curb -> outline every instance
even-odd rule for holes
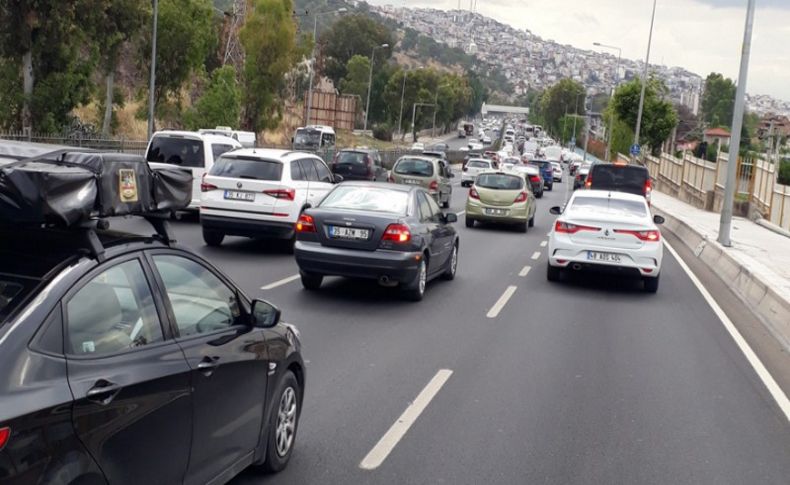
[[[719,243],[702,235],[689,225],[653,205],[654,212],[665,218],[664,228],[676,236],[692,251],[696,258],[703,262],[709,269],[731,287],[737,295],[758,318],[785,351],[790,351],[790,300],[778,293],[752,273],[749,269],[727,253]]]
[[[790,232],[762,218],[755,220],[754,222],[759,225],[776,233],[790,238]]]

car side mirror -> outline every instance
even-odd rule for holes
[[[344,181],[344,177],[343,176],[338,174],[334,174],[333,177],[333,181],[335,184],[340,183]]]
[[[553,206],[555,207],[551,207],[549,211],[552,214],[557,215],[561,215],[562,213],[562,208],[558,206]]]
[[[659,225],[664,223],[665,222],[665,218],[662,216],[658,215],[654,215],[653,217],[653,221],[654,223]]]
[[[443,214],[443,218],[444,222],[448,224],[451,223],[455,223],[459,220],[457,214],[451,212],[449,213]]]
[[[253,323],[255,327],[264,328],[269,328],[273,327],[279,323],[281,315],[281,310],[273,305],[263,300],[255,299],[252,304],[252,313]]]

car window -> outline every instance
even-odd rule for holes
[[[301,165],[300,165],[299,161],[293,161],[290,163],[291,175],[291,179],[294,181],[305,181],[306,179],[302,171]]]
[[[211,145],[214,160],[215,160],[225,153],[233,150],[236,148],[232,145],[228,144],[221,144],[215,143]]]
[[[428,177],[432,176],[434,172],[434,164],[430,161],[421,159],[407,158],[403,158],[398,160],[394,168],[394,173],[401,175],[410,175]]]
[[[205,167],[204,144],[203,140],[168,136],[155,136],[152,141],[146,156],[147,162],[155,162],[172,164],[187,167]]]
[[[431,221],[434,215],[431,209],[429,202],[430,198],[427,194],[423,192],[418,192],[418,207],[420,214],[420,222],[426,222]]]
[[[73,296],[69,300],[66,306],[67,328],[67,352],[74,355],[98,355],[115,353],[163,341],[164,337],[149,285],[139,261],[135,259],[115,266],[94,277]]]
[[[571,210],[580,210],[601,212],[602,211],[621,214],[632,215],[643,217],[647,215],[647,207],[644,201],[627,200],[617,199],[609,197],[605,198],[587,197],[576,197],[572,203]]]
[[[266,160],[250,157],[221,156],[209,171],[210,175],[224,177],[271,181],[277,181],[281,180],[282,172],[282,162],[271,160]]]
[[[359,152],[355,152],[341,151],[336,161],[337,164],[364,165],[366,164],[365,157],[366,157],[365,153]]]
[[[318,181],[318,176],[315,167],[311,159],[303,159],[298,161],[302,169],[302,172],[304,176],[304,180],[313,181]]]
[[[395,213],[405,215],[408,207],[409,195],[404,191],[377,187],[346,185],[340,185],[329,193],[325,199],[320,203],[319,208],[332,208]]]
[[[317,172],[319,182],[332,183],[332,176],[329,170],[322,160],[311,159],[314,164]]]
[[[467,167],[474,168],[490,168],[490,163],[488,162],[476,161],[470,161],[467,163]]]
[[[441,210],[437,202],[431,197],[426,194],[424,194],[427,199],[429,208],[430,208],[432,216],[435,220],[441,214]]]
[[[498,174],[482,174],[477,177],[475,184],[478,187],[496,190],[519,190],[523,188],[524,184],[524,178],[519,176]]]
[[[334,135],[326,133],[322,135],[322,145],[325,146],[333,146],[335,143],[335,135]]]
[[[165,286],[167,296],[170,303],[179,333],[183,337],[226,329],[238,323],[240,312],[236,293],[205,267],[192,260],[183,257],[170,255],[157,255],[152,258]]]

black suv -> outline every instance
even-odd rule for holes
[[[585,188],[597,190],[604,190],[624,192],[645,197],[650,203],[650,195],[652,191],[652,181],[647,168],[642,166],[622,163],[602,163],[592,165],[584,183]]]
[[[344,149],[337,152],[332,162],[330,167],[333,173],[342,176],[344,180],[387,181],[387,172],[383,165],[378,150],[361,148],[354,149]]]

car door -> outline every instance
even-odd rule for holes
[[[310,187],[311,183],[318,183],[318,174],[312,158],[305,158],[298,161],[305,179],[308,183],[306,193],[305,203],[313,207],[317,204],[315,193],[310,191]]]
[[[311,205],[314,207],[318,205],[333,187],[333,178],[331,173],[326,165],[322,160],[316,158],[306,159],[313,164],[317,174],[317,180],[311,180],[309,184],[309,197]]]
[[[377,151],[373,151],[370,155],[372,158],[374,167],[375,181],[387,181],[387,170],[384,168],[380,153]]]
[[[440,163],[441,168],[440,173],[440,185],[442,189],[441,191],[445,194],[445,200],[449,203],[451,202],[452,192],[452,185],[451,178],[452,172],[448,162],[445,160],[441,160]]]
[[[307,206],[309,194],[309,174],[306,175],[300,160],[295,160],[290,163],[290,172],[291,180],[290,184],[294,191],[294,201],[297,202],[300,207]]]
[[[192,401],[189,367],[180,348],[171,338],[159,298],[150,283],[150,271],[141,259],[131,257],[103,265],[85,277],[62,301],[64,320],[64,346],[67,362],[68,380],[74,399],[72,418],[76,434],[102,470],[107,480],[112,484],[181,483],[187,468],[192,438]]]
[[[203,484],[216,479],[222,482],[252,463],[262,427],[267,383],[268,357],[262,331],[249,325],[246,306],[232,286],[202,263],[178,253],[157,251],[150,254],[152,265],[156,270],[157,281],[166,297],[166,305],[178,344],[182,349],[191,370],[191,383],[193,391],[193,439],[185,482],[189,484]]]
[[[430,260],[429,265],[429,274],[434,274],[444,268],[451,251],[453,242],[448,236],[452,236],[452,232],[448,232],[448,227],[441,222],[442,212],[438,205],[432,197],[421,190],[418,194],[418,206],[423,233],[428,240]]]

